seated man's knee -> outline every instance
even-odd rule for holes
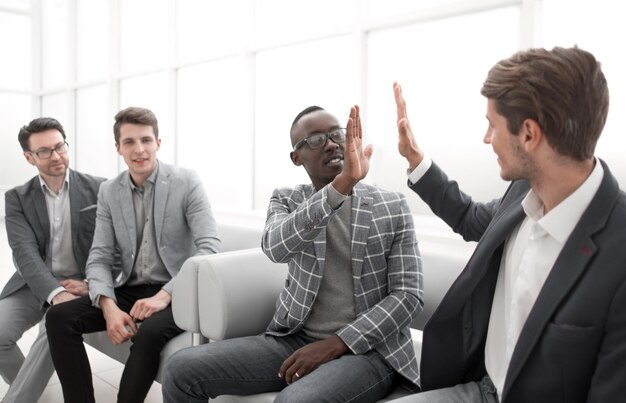
[[[171,356],[167,361],[164,368],[163,383],[162,382],[163,388],[171,391],[178,390],[185,390],[188,382],[186,378],[190,367],[190,362],[196,355],[189,349],[184,349],[178,351]]]
[[[297,382],[290,385],[281,391],[277,396],[274,401],[276,403],[288,403],[292,402],[305,403],[312,403],[320,401],[319,390],[314,390],[308,387],[303,384],[298,385]]]
[[[46,314],[45,322],[46,332],[50,335],[54,335],[61,334],[65,333],[68,326],[68,322],[73,319],[73,315],[68,311],[69,303],[62,303],[60,304],[51,306],[48,310]]]

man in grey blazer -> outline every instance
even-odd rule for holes
[[[604,162],[594,156],[595,146],[606,121],[609,103],[608,87],[600,66],[592,54],[577,48],[523,51],[499,62],[490,70],[481,92],[487,99],[487,117],[489,124],[484,141],[492,146],[498,158],[501,178],[512,182],[503,197],[487,203],[474,202],[433,162],[418,147],[410,128],[400,87],[395,85],[398,119],[400,153],[407,158],[411,171],[409,184],[428,204],[434,212],[467,240],[478,241],[475,252],[425,327],[421,361],[421,387],[425,392],[402,399],[402,403],[433,402],[626,402],[626,196]]]
[[[65,403],[85,403],[94,401],[92,378],[89,363],[82,340],[82,334],[106,329],[113,344],[120,344],[130,340],[133,344],[119,385],[118,402],[143,402],[158,370],[161,350],[166,342],[183,331],[174,324],[171,308],[171,294],[177,274],[186,259],[192,256],[218,252],[220,244],[214,220],[206,193],[197,175],[191,171],[159,162],[156,155],[160,145],[157,120],[152,112],[144,108],[130,107],[119,112],[115,118],[114,130],[116,147],[128,166],[128,170],[103,184],[99,192],[95,235],[87,264],[87,276],[90,286],[89,296],[50,310],[46,324],[52,356],[63,390]],[[118,251],[121,256],[121,271],[115,266],[114,257]]]
[[[274,262],[288,262],[289,268],[285,286],[277,301],[274,317],[263,335],[221,341],[183,350],[169,360],[163,385],[164,402],[202,401],[223,394],[245,395],[280,390],[275,402],[374,402],[388,394],[399,383],[414,389],[418,381],[418,369],[410,334],[409,324],[423,305],[421,266],[412,217],[403,195],[360,183],[368,173],[372,147],[363,148],[358,107],[352,108],[346,133],[334,116],[319,107],[309,107],[296,117],[291,132],[293,163],[306,169],[313,184],[276,189],[271,197],[262,243],[263,252]]]
[[[16,272],[10,279],[0,294],[0,375],[10,386],[2,402],[7,403],[17,402],[32,403],[38,400],[54,371],[44,325],[40,323],[40,331],[25,360],[16,343],[27,330],[42,320],[49,306],[71,300],[88,293],[88,287],[85,281],[85,266],[94,231],[98,188],[104,179],[90,176],[69,169],[68,147],[64,130],[61,124],[53,118],[38,118],[21,128],[18,138],[26,160],[38,170],[39,174],[24,184],[6,192],[5,199],[7,237],[12,251]]]

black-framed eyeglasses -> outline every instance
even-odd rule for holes
[[[301,147],[306,143],[312,149],[316,149],[324,146],[329,138],[336,143],[344,143],[346,139],[346,128],[337,128],[325,133],[317,133],[310,136],[300,141],[294,145],[293,149],[294,151]]]
[[[30,155],[35,154],[38,158],[43,160],[51,158],[53,152],[56,151],[59,155],[67,153],[69,148],[69,144],[67,142],[63,142],[56,145],[53,149],[47,148],[43,148],[36,151],[29,151]]]

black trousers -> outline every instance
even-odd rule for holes
[[[84,403],[95,402],[91,369],[83,341],[82,334],[106,330],[106,322],[101,310],[93,306],[89,297],[83,297],[78,299],[53,306],[47,311],[46,326],[52,359],[62,386],[65,403]],[[170,304],[166,309],[155,314],[143,321],[132,341],[129,357],[122,375],[118,395],[118,403],[138,403],[143,402],[157,374],[160,361],[160,353],[165,344],[183,331],[175,325]],[[143,285],[139,286],[125,286],[114,289],[119,308],[128,313],[137,300],[153,296],[161,289],[162,285]]]

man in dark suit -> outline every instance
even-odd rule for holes
[[[69,169],[68,145],[65,141],[64,129],[59,122],[51,118],[37,118],[19,131],[18,139],[27,161],[38,169],[39,174],[23,185],[10,190],[5,195],[7,237],[12,251],[16,272],[8,282],[0,294],[0,373],[10,387],[2,402],[36,402],[54,371],[45,330],[43,326],[26,359],[16,343],[25,331],[41,321],[49,306],[71,300],[88,294],[88,286],[85,280],[85,267],[94,232],[98,189],[103,179],[79,173]]]
[[[487,99],[487,117],[489,125],[483,141],[491,145],[498,158],[501,178],[512,182],[502,198],[486,203],[473,202],[437,165],[427,158],[417,145],[406,117],[406,109],[400,86],[394,85],[398,113],[399,151],[410,162],[409,186],[449,225],[467,240],[478,241],[475,252],[425,327],[421,363],[421,393],[400,400],[404,402],[626,402],[626,196],[604,162],[594,156],[595,146],[605,124],[609,103],[608,87],[600,66],[592,54],[577,48],[523,51],[497,63],[490,71],[481,91]]]

